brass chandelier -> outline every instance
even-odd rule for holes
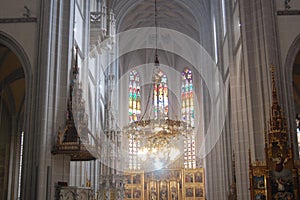
[[[151,158],[158,162],[165,164],[168,161],[172,161],[179,156],[180,152],[180,147],[183,145],[178,145],[180,141],[187,139],[193,132],[194,128],[191,124],[181,120],[175,120],[171,119],[163,112],[161,110],[158,105],[153,105],[155,110],[157,111],[157,116],[154,118],[144,119],[144,114],[140,120],[132,122],[127,126],[123,128],[123,132],[127,135],[128,139],[130,139],[140,144],[140,148],[137,153],[142,156],[141,159],[146,160],[147,158]],[[156,39],[155,62],[154,61],[155,68],[153,72],[152,79],[153,85],[162,83],[162,79],[159,73],[160,73],[158,56],[157,45],[157,4],[155,0],[155,17]],[[152,89],[150,90],[149,98],[147,102],[146,109],[148,108],[149,100],[151,95]],[[147,111],[145,109],[145,114]]]
[[[168,147],[168,146],[177,142],[190,136],[194,129],[190,124],[180,120],[162,119],[149,119],[147,120],[142,120],[133,122],[123,129],[126,133],[128,137],[133,139],[135,141],[139,141],[142,148],[142,152],[147,153],[154,153]]]

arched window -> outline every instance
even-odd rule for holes
[[[297,129],[297,134],[298,148],[299,158],[300,156],[300,114],[297,114],[296,117],[296,124],[297,128],[296,131]]]
[[[141,100],[140,81],[140,77],[137,71],[133,69],[130,73],[129,82],[129,123],[140,120],[141,114]],[[138,161],[138,152],[140,145],[141,144],[137,141],[131,136],[130,136],[128,141],[129,143],[129,169],[135,170],[136,169],[140,169],[140,165]]]
[[[141,113],[141,103],[140,84],[140,77],[136,70],[132,70],[130,73],[129,84],[129,121],[130,123],[136,121],[140,119]]]
[[[155,79],[153,95],[154,113],[155,119],[162,118],[167,118],[168,116],[168,95],[167,76],[161,71],[157,71],[159,72],[155,72]]]
[[[186,68],[182,71],[182,75],[181,96],[181,101],[182,105],[181,110],[182,120],[188,123],[193,126],[194,126],[194,95],[193,86],[192,71],[187,68]],[[185,168],[196,168],[195,143],[195,137],[193,133],[185,142],[185,143],[184,164]]]
[[[182,73],[181,99],[182,103],[182,109],[181,107],[182,113],[182,120],[183,120],[188,123],[190,123],[193,127],[194,125],[194,97],[193,88],[192,71],[186,68]]]
[[[19,167],[18,171],[19,169],[18,182],[18,199],[21,199],[21,186],[22,170],[23,162],[24,146],[24,133],[22,130],[20,140],[19,159],[20,157],[19,162]]]

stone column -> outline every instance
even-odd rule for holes
[[[236,6],[239,11],[239,24],[233,23],[232,32],[238,24],[240,28],[240,39],[237,40],[237,44],[232,44],[233,59],[234,65],[230,66],[232,99],[231,97],[232,109],[232,122],[233,146],[235,154],[236,162],[237,199],[250,199],[249,190],[249,159],[248,151],[251,150],[251,160],[264,160],[264,132],[266,128],[266,124],[269,119],[269,109],[271,101],[270,68],[271,63],[278,67],[278,51],[275,16],[274,1],[270,0],[253,0],[255,1],[239,0]]]
[[[70,71],[72,57],[73,35],[73,15],[74,1],[40,1],[39,31],[38,40],[36,41],[38,48],[36,64],[37,66],[33,76],[34,76],[32,92],[32,102],[30,106],[25,108],[30,110],[33,117],[30,122],[25,122],[31,124],[31,131],[24,134],[28,135],[25,141],[24,182],[24,195],[23,199],[54,199],[55,183],[61,180],[60,174],[62,169],[65,175],[64,180],[68,180],[69,172],[69,167],[57,156],[51,156],[51,150],[54,144],[58,127],[64,125],[65,117],[68,82],[68,75]]]

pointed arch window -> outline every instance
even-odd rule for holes
[[[181,97],[181,104],[182,102],[181,110],[182,120],[194,126],[194,117],[195,119],[194,110],[194,96],[193,85],[192,72],[190,69],[186,68],[182,71]],[[195,137],[194,133],[185,141],[184,166],[186,168],[196,168]]]
[[[140,77],[136,70],[132,70],[130,73],[129,82],[129,121],[130,123],[136,121],[140,119],[141,113],[141,102],[140,83]]]
[[[140,80],[140,76],[139,74],[136,70],[132,70],[129,75],[129,123],[140,120],[141,114],[141,97]],[[135,139],[131,136],[130,136],[128,141],[129,143],[128,148],[129,146],[129,169],[135,170],[140,169],[140,165],[138,161],[138,151],[140,147],[140,143],[139,142],[134,140]]]
[[[21,199],[21,187],[22,171],[23,162],[24,146],[24,131],[22,131],[20,137],[20,142],[19,157],[19,163],[18,174],[19,172],[18,177],[18,199]]]
[[[296,128],[297,134],[298,149],[299,156],[300,158],[300,114],[296,114],[296,124],[297,130]]]
[[[167,118],[168,116],[168,93],[167,78],[166,74],[164,74],[161,70],[155,74],[155,80],[156,78],[154,85],[153,95],[154,113],[155,119],[161,118]]]

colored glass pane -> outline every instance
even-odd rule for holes
[[[129,112],[128,110],[129,118],[129,123],[139,120],[141,115],[141,101],[140,78],[138,73],[134,70],[132,70],[129,75]],[[135,141],[132,135],[131,137],[130,135],[128,143],[129,153],[129,158],[128,160],[130,169],[140,169],[140,165],[138,161],[137,156],[138,150],[140,146],[139,142]]]
[[[153,98],[154,110],[154,114],[155,118],[161,117],[163,118],[167,118],[168,114],[168,93],[167,80],[167,76],[161,71],[159,71],[156,75],[159,77],[157,82],[154,83]]]
[[[195,118],[194,114],[193,85],[192,75],[192,71],[187,68],[185,68],[182,73],[181,97],[181,104],[182,102],[181,110],[182,120],[183,120],[188,123],[190,123],[193,127],[194,123],[194,118]],[[188,138],[185,142],[184,147],[185,145],[184,162],[184,167],[187,168],[194,168],[196,167],[195,150],[195,138],[193,134],[192,136]]]

